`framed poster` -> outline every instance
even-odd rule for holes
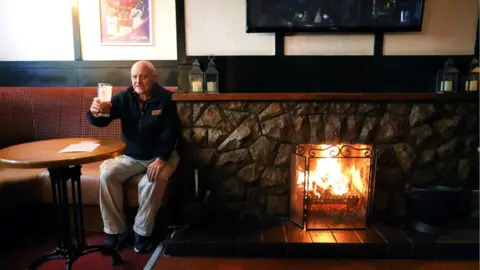
[[[100,29],[101,35],[100,39],[102,45],[152,45],[152,33],[151,0],[100,0],[100,21],[101,25]]]

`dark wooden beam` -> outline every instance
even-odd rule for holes
[[[383,55],[384,39],[384,33],[378,32],[374,34],[374,56],[381,56]]]
[[[480,19],[478,19],[477,24],[476,37],[476,41],[474,47],[475,45],[474,50],[474,54],[477,60],[479,59],[480,48],[479,45],[479,31],[480,31],[479,27],[480,23]]]
[[[275,33],[275,56],[284,56],[285,42],[285,36],[284,34],[279,32],[280,33]]]
[[[82,53],[81,38],[80,27],[79,15],[78,0],[74,0],[73,2],[72,9],[72,18],[73,36],[74,56],[74,60],[77,61],[81,61],[83,60]]]
[[[176,11],[176,20],[177,54],[177,61],[179,65],[183,65],[187,64],[186,42],[185,15],[185,5],[184,0],[177,0],[175,1]]]

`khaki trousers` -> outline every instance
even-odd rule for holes
[[[104,226],[104,232],[108,234],[120,234],[126,232],[126,225],[123,208],[123,183],[133,176],[144,174],[138,184],[138,190],[139,208],[134,223],[133,230],[138,234],[144,236],[150,236],[152,233],[157,212],[161,205],[168,181],[170,177],[178,166],[179,160],[178,153],[174,150],[166,165],[159,174],[156,181],[149,182],[146,173],[148,166],[156,159],[146,160],[137,160],[124,155],[104,161],[100,166],[100,208]]]

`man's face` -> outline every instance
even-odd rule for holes
[[[139,66],[134,66],[131,71],[131,75],[132,85],[135,91],[139,94],[148,94],[156,80],[156,74],[143,65],[137,65]]]

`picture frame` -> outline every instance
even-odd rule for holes
[[[152,28],[152,0],[99,0],[100,10],[100,41],[101,45],[153,45]]]

